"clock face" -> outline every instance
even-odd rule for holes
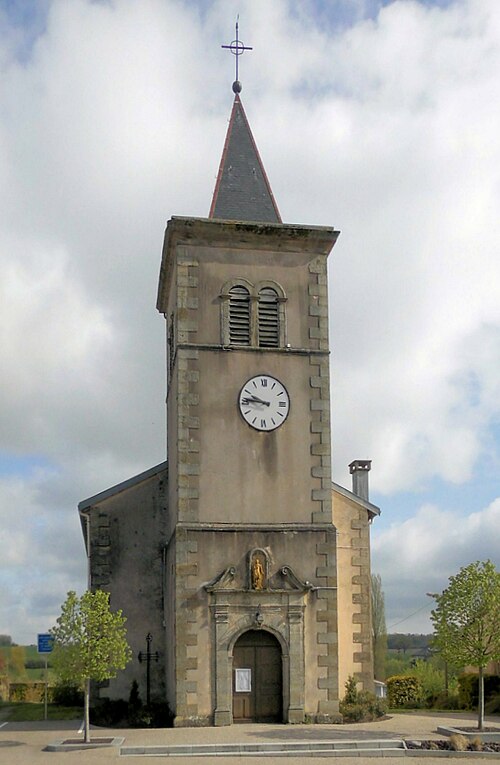
[[[290,407],[290,400],[286,389],[280,381],[268,375],[262,374],[251,378],[244,384],[239,394],[238,402],[241,415],[252,428],[261,431],[271,431],[279,427],[287,418]]]

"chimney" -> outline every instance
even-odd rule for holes
[[[352,492],[359,497],[367,501],[369,500],[368,474],[371,468],[371,460],[355,460],[349,464],[349,469],[352,476]]]

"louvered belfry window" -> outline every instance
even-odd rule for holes
[[[279,309],[278,295],[276,291],[270,287],[265,287],[260,290],[258,298],[258,343],[260,347],[279,347],[280,342]]]
[[[230,343],[241,345],[250,345],[250,296],[249,292],[244,286],[236,285],[229,290],[229,335]]]

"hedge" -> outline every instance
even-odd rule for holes
[[[44,700],[45,690],[45,683],[41,682],[21,682],[17,683],[10,683],[8,700],[11,702],[20,702],[39,703]],[[52,690],[50,686],[48,689],[48,699],[51,701]]]
[[[418,702],[422,694],[422,689],[418,678],[414,676],[404,675],[398,675],[390,677],[386,681],[389,707],[396,707],[409,706]]]

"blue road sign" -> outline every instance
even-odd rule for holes
[[[38,641],[38,653],[48,653],[52,652],[53,648],[53,636],[49,633],[42,633],[37,635]]]

